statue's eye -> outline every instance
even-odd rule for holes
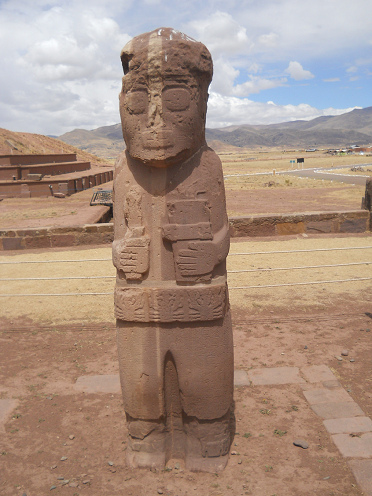
[[[189,91],[185,88],[168,88],[163,91],[163,101],[166,108],[171,111],[182,111],[187,109],[190,105],[191,97]]]
[[[134,114],[139,114],[143,113],[147,110],[148,104],[148,96],[147,92],[143,91],[131,91],[126,94],[125,101],[127,107],[130,112]]]

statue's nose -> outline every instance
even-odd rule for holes
[[[164,124],[163,119],[162,97],[160,93],[155,95],[151,95],[148,111],[148,121],[147,126],[151,128],[156,128],[161,126]]]

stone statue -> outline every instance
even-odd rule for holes
[[[189,470],[220,471],[226,465],[233,432],[233,345],[226,276],[226,259],[229,248],[229,233],[221,161],[205,142],[205,121],[209,86],[212,76],[212,59],[206,47],[183,34],[170,28],[162,28],[133,38],[122,50],[121,57],[124,73],[120,98],[120,111],[123,134],[127,147],[116,164],[114,183],[114,225],[113,262],[117,270],[115,293],[115,309],[121,382],[129,435],[127,462],[133,467],[151,467],[163,469],[167,463],[181,460]]]

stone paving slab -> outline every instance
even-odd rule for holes
[[[372,460],[349,460],[348,463],[358,484],[361,488],[365,496],[372,496]]]
[[[235,370],[234,371],[234,386],[248,386],[250,385],[250,381],[247,372],[243,370],[239,370],[237,369]]]
[[[361,409],[354,401],[350,401],[346,402],[322,403],[310,405],[313,411],[320,417],[324,419],[332,419],[357,416],[365,416],[364,412]]]
[[[323,423],[330,434],[347,433],[345,434],[355,433],[368,432],[372,432],[372,420],[368,417],[351,417],[347,418],[332,419],[324,420]]]
[[[324,403],[348,402],[352,402],[353,400],[347,392],[343,388],[333,389],[326,389],[323,388],[319,389],[315,389],[304,391],[303,393],[310,405],[314,405]]]
[[[90,394],[95,393],[109,393],[113,394],[122,392],[121,391],[119,374],[114,374],[110,375],[89,375],[79,377],[74,385],[74,390]],[[234,386],[250,386],[250,381],[247,372],[243,370],[234,370]]]
[[[342,387],[341,383],[336,379],[334,380],[328,380],[323,382],[322,384],[325,388],[329,389],[333,389],[340,388]]]
[[[360,436],[353,437],[348,434],[335,434],[331,436],[333,441],[339,450],[343,457],[360,458],[368,458],[372,457],[372,433],[368,432]]]
[[[253,385],[271,385],[294,384],[300,384],[305,382],[299,374],[299,367],[276,367],[274,368],[262,368],[250,370],[248,373],[249,378],[252,382]]]
[[[80,392],[91,393],[121,393],[120,383],[120,379],[118,374],[113,374],[111,375],[98,375],[80,376],[74,385],[74,389]]]
[[[301,372],[307,381],[313,383],[320,383],[326,381],[331,381],[336,380],[336,378],[330,369],[325,365],[314,365],[301,368]]]
[[[19,402],[17,399],[1,399],[0,402],[0,426],[4,426],[3,425],[9,416],[12,411],[16,408]]]

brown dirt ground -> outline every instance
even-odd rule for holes
[[[93,193],[99,189],[112,189],[112,181],[99,187],[86,190],[68,197],[62,198],[51,197],[43,198],[9,198],[5,199],[0,202],[0,227],[3,229],[22,229],[31,228],[79,226],[91,223],[96,223],[103,212],[102,206],[91,206],[90,203]]]
[[[232,215],[257,214],[283,214],[300,212],[323,211],[352,210],[358,210],[361,206],[362,190],[358,196],[348,194],[355,190],[355,186],[344,187],[316,188],[303,188],[299,189],[270,187],[245,190],[226,190],[226,197],[228,212]]]
[[[73,385],[79,376],[118,373],[112,295],[100,296],[1,298],[0,325],[0,399],[11,398],[18,400],[18,405],[6,422],[0,438],[0,494],[6,496],[42,496],[50,493],[77,496],[145,496],[162,493],[167,496],[226,496],[230,495],[275,496],[363,496],[345,460],[332,442],[320,419],[311,411],[299,385],[235,387],[236,432],[228,465],[222,475],[193,473],[173,468],[159,472],[128,469],[125,464],[126,432],[121,396],[117,394],[84,394],[75,392]],[[372,416],[371,369],[371,350],[372,330],[371,280],[347,283],[260,289],[230,290],[233,318],[236,368],[246,370],[258,367],[328,365],[367,415]],[[229,214],[260,213],[282,213],[360,208],[361,195],[347,192],[346,186],[331,188],[261,188],[246,190],[226,190]],[[370,250],[363,250],[247,256],[229,256],[229,270],[335,264],[371,261]],[[371,234],[353,236],[288,236],[284,238],[235,239],[230,253],[253,252],[372,245]],[[369,265],[347,267],[240,274],[229,275],[229,287],[364,277],[371,274]],[[7,227],[32,227],[37,219],[44,219],[40,225],[56,225],[55,218],[77,225],[78,212],[91,195],[91,191],[46,206],[36,199],[28,210],[45,209],[28,217],[21,200]],[[113,264],[108,260],[97,264],[68,263],[37,265],[1,265],[2,277],[28,277],[82,275],[114,275]],[[2,283],[3,293],[98,291],[112,291],[113,279],[96,281],[61,281],[57,284],[44,281]],[[105,246],[75,249],[39,250],[0,253],[0,261],[21,260],[110,258],[110,248]],[[334,357],[346,348],[355,361],[338,362]],[[310,447],[306,450],[294,447],[293,440],[297,438],[308,440]],[[5,199],[0,205],[0,221],[10,214]],[[52,214],[57,206],[63,210],[61,215]],[[62,486],[61,476],[70,483]]]
[[[316,211],[354,210],[360,209],[364,189],[360,186],[345,185],[322,187],[288,187],[280,185],[276,187],[262,187],[263,183],[274,178],[266,175],[264,180],[260,178],[258,183],[249,184],[243,180],[242,184],[226,180],[226,196],[228,215],[233,216],[241,216],[253,214],[274,214]],[[89,205],[95,187],[65,198],[17,198],[0,200],[0,228],[4,229],[54,226],[59,227],[83,225],[87,223],[95,222],[98,207]],[[277,176],[274,181],[285,184],[285,178]],[[102,185],[103,190],[112,188],[112,182]],[[308,183],[322,183],[318,181],[309,180]],[[301,182],[296,178],[291,178],[291,181]]]
[[[321,421],[310,409],[299,385],[235,387],[236,433],[228,466],[222,474],[193,473],[173,468],[159,472],[127,468],[125,464],[126,432],[121,396],[117,394],[84,394],[75,392],[73,385],[79,376],[118,373],[111,295],[96,297],[79,297],[19,299],[13,312],[8,297],[1,313],[0,355],[1,373],[0,399],[15,398],[20,403],[7,421],[1,435],[0,458],[1,465],[0,494],[36,496],[51,494],[106,496],[144,496],[161,493],[168,496],[260,495],[265,496],[320,496],[363,495],[346,462],[332,442]],[[341,383],[368,416],[372,417],[371,371],[371,351],[372,329],[371,281],[350,283],[249,290],[231,290],[236,368],[246,370],[259,367],[302,366],[324,364],[330,367]],[[229,269],[327,264],[371,260],[370,249],[326,252],[321,258],[315,253],[286,254],[229,257]],[[354,236],[334,236],[293,237],[253,240],[234,240],[231,253],[306,249],[371,245],[371,234]],[[289,282],[348,277],[350,270],[323,268],[303,276],[303,270],[252,275],[231,275],[230,286]],[[1,261],[109,257],[109,246],[76,250],[33,251],[1,254]],[[88,265],[59,263],[54,269],[46,269],[57,276],[97,273],[93,262]],[[22,288],[26,292],[51,290],[44,281],[30,286],[11,287],[16,293]],[[334,358],[346,347],[356,362],[339,362]],[[308,440],[310,447],[306,450],[294,447],[293,440],[297,438]],[[101,273],[111,274],[111,262],[98,263]],[[368,275],[369,265],[350,272],[359,277]],[[40,265],[24,271],[25,275],[32,276],[32,270],[42,277]],[[23,270],[21,265],[12,271],[16,278]],[[59,476],[71,482],[63,486]],[[103,289],[95,283],[89,289]]]

